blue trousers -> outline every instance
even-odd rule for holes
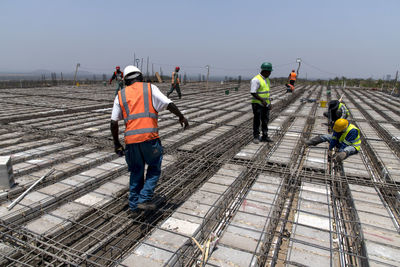
[[[126,145],[126,154],[125,158],[128,165],[128,169],[130,172],[130,183],[129,188],[130,192],[129,199],[129,206],[131,210],[137,210],[137,203],[141,203],[152,200],[155,188],[161,174],[161,165],[163,156],[163,150],[160,139],[154,139],[148,141]],[[144,172],[145,164],[149,165],[148,166],[146,175],[146,179],[144,179]]]
[[[349,156],[359,153],[358,152],[355,147],[351,146],[347,146],[343,147],[340,146],[340,143],[338,143],[337,146],[339,148],[339,152],[346,152],[348,157]],[[332,139],[332,135],[330,134],[326,134],[324,135],[320,135],[320,138],[324,141],[330,143],[330,142]]]

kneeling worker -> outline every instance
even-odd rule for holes
[[[337,147],[337,151],[332,159],[337,163],[342,161],[348,157],[357,153],[360,149],[361,145],[360,131],[355,125],[351,124],[345,119],[340,118],[334,123],[333,130],[333,134],[331,135],[329,134],[317,136],[309,140],[305,141],[306,146],[314,146],[319,144],[323,142],[329,142],[329,155],[331,155],[333,148]]]
[[[152,201],[154,190],[161,174],[161,167],[163,151],[158,132],[158,113],[166,108],[179,118],[179,123],[186,129],[189,125],[187,120],[172,101],[162,94],[156,86],[149,83],[144,83],[142,74],[140,70],[131,65],[124,69],[125,74],[124,79],[126,87],[119,91],[115,99],[111,117],[111,131],[114,142],[115,151],[120,157],[126,153],[125,158],[130,172],[129,199],[129,206],[131,211],[136,212],[137,209],[155,209],[156,205]],[[125,151],[119,140],[118,120],[124,119],[125,125],[125,139],[126,149]],[[144,172],[145,164],[149,165],[148,166],[145,180],[144,178]]]
[[[336,120],[341,119],[339,118],[346,119],[350,116],[350,115],[349,111],[345,105],[338,100],[331,100],[328,105],[328,111],[324,112],[323,115],[328,118],[329,122],[329,125],[332,127]]]

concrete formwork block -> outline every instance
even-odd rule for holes
[[[328,231],[330,230],[330,222],[328,217],[325,217],[307,213],[303,212],[298,212],[296,220],[297,223],[304,225],[321,229]]]
[[[94,192],[92,192],[90,193],[85,195],[75,200],[75,202],[88,206],[101,206],[103,205],[112,199],[111,197],[102,195]]]
[[[205,216],[212,208],[212,206],[203,204],[199,204],[199,203],[188,200],[183,203],[176,211],[177,214],[173,213],[172,217],[180,218],[184,217],[181,214],[189,215],[194,218],[190,218],[189,221],[196,222],[194,223],[202,222]]]
[[[10,156],[0,156],[0,189],[10,189],[14,184],[14,180],[13,169],[12,165],[11,158]]]
[[[48,214],[46,214],[39,219],[29,223],[25,226],[25,228],[39,235],[41,235],[49,231],[50,229],[58,227],[65,222],[66,223],[64,219],[56,217],[56,216]]]
[[[121,195],[122,193],[127,191],[128,189],[128,185],[121,185],[116,183],[110,182],[104,184],[92,192],[95,192],[106,196],[115,197]]]
[[[259,243],[259,240],[263,238],[262,232],[258,231],[254,231],[246,229],[243,229],[230,225],[224,233],[222,237],[219,241],[219,243],[233,248],[238,248],[244,251],[247,251],[251,253],[258,252],[257,247]]]
[[[50,213],[51,214],[57,217],[67,220],[75,221],[75,219],[81,217],[79,216],[88,210],[87,206],[74,202],[70,202],[68,203],[63,205],[58,208]]]
[[[175,232],[185,235],[192,236],[195,232],[200,226],[200,224],[194,223],[187,221],[171,217],[165,221],[160,227],[161,228]]]
[[[387,246],[385,245],[367,241],[366,243],[367,253],[368,251],[369,265],[372,266],[382,266],[383,264],[387,264],[393,266],[400,266],[400,249],[398,248]]]
[[[234,266],[253,266],[252,263],[256,264],[255,263],[255,259],[256,260],[252,253],[250,253],[235,249],[226,247],[222,245],[219,245],[218,248],[211,255],[206,266],[219,266],[223,267]]]
[[[208,181],[208,182],[216,184],[224,185],[228,186],[232,184],[235,180],[236,179],[235,177],[219,175],[220,174],[214,174]]]
[[[260,201],[254,201],[247,199],[245,199],[242,203],[239,209],[240,211],[258,215],[260,216],[264,216],[268,215],[270,210],[271,210],[271,204],[259,202]]]
[[[59,182],[65,184],[78,188],[76,189],[80,189],[83,187],[88,186],[86,185],[95,181],[95,178],[86,176],[81,176],[83,175],[78,174],[62,180],[62,181]]]
[[[124,259],[121,263],[124,266],[137,266],[156,267],[163,266],[173,255],[173,253],[168,251],[151,246],[150,245],[142,244],[130,255]]]
[[[201,190],[209,192],[211,192],[219,194],[223,194],[226,190],[229,187],[227,186],[218,184],[207,182],[201,187]]]
[[[155,246],[159,248],[171,251],[175,251],[185,244],[185,242],[189,241],[189,238],[185,236],[175,233],[161,229],[157,229],[143,242],[146,244]]]
[[[276,194],[274,193],[259,192],[257,191],[251,190],[246,197],[247,200],[251,200],[256,201],[262,203],[267,203],[272,204],[276,197]]]
[[[247,229],[262,231],[265,224],[267,213],[263,216],[252,214],[247,213],[239,211],[240,212],[237,212],[233,219],[231,223],[231,225],[244,228]]]
[[[71,193],[69,192],[73,190],[72,186],[66,184],[60,183],[56,183],[51,185],[50,185],[40,189],[37,191],[48,195],[49,195],[57,197],[60,197],[66,194]]]

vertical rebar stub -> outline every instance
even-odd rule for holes
[[[10,189],[14,184],[13,170],[12,168],[11,157],[9,156],[0,156],[0,189]]]

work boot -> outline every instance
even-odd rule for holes
[[[264,135],[261,139],[261,142],[268,142],[269,143],[274,141],[267,136],[265,138]]]
[[[156,208],[156,204],[152,201],[145,201],[147,202],[139,203],[137,205],[138,209],[145,210],[155,210]]]
[[[338,164],[342,162],[343,160],[347,158],[347,153],[343,151],[342,152],[338,152],[334,155],[333,160],[335,162]]]
[[[135,219],[140,215],[140,211],[138,209],[132,210],[133,209],[129,209],[128,213],[128,217],[134,219]]]
[[[258,137],[255,137],[253,140],[254,145],[255,144],[259,144],[259,142],[260,142]]]
[[[309,146],[314,146],[319,144],[323,142],[324,142],[321,138],[320,136],[315,136],[317,137],[314,137],[308,140],[303,139],[304,144],[308,147]]]

